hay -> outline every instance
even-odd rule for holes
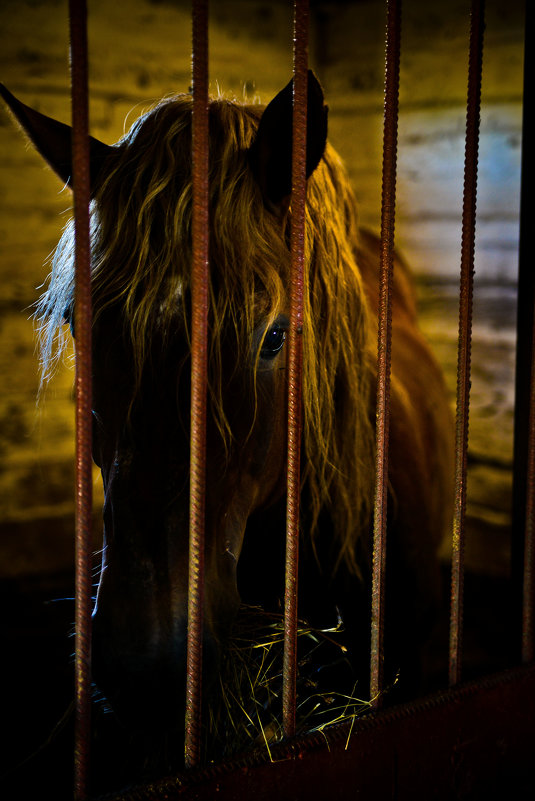
[[[271,758],[270,746],[283,739],[282,724],[282,675],[284,628],[282,615],[269,614],[258,608],[247,607],[240,614],[232,639],[222,661],[219,684],[209,706],[205,735],[207,760],[214,760],[228,757],[252,749],[265,748]],[[340,620],[334,628],[322,630],[315,629],[300,620],[297,637],[298,661],[296,733],[300,735],[309,732],[322,731],[331,724],[352,721],[370,709],[371,703],[355,696],[357,683],[343,643],[343,626]],[[350,692],[341,692],[340,687],[349,687]]]

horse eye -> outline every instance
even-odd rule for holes
[[[284,344],[286,337],[286,330],[278,324],[275,324],[267,331],[264,337],[261,348],[260,355],[262,359],[269,360],[273,360],[281,350]]]

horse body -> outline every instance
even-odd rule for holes
[[[105,493],[102,569],[93,618],[93,669],[95,681],[121,717],[133,725],[179,727],[183,711],[188,576],[191,246],[191,97],[181,95],[150,110],[115,147],[92,140],[92,236],[94,460],[101,467]],[[210,103],[210,343],[208,385],[204,671],[207,684],[217,672],[219,655],[241,600],[274,608],[280,603],[283,577],[287,374],[285,338],[288,324],[291,128],[291,84],[264,110],[217,98]],[[355,201],[340,160],[326,141],[326,112],[319,83],[309,75],[305,269],[303,486],[302,557],[300,569],[300,614],[320,624],[342,614],[355,663],[367,663],[371,506],[373,496],[379,243],[372,235],[358,231]],[[438,587],[436,553],[448,514],[452,477],[452,427],[443,378],[417,327],[413,285],[405,265],[398,258],[394,276],[391,428],[390,432],[387,649],[394,671],[419,642]],[[69,226],[59,244],[48,289],[40,303],[47,362],[55,330],[73,316],[73,230]],[[70,130],[21,104],[4,90],[9,105],[40,151],[64,180],[70,181]]]

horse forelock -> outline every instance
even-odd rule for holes
[[[312,538],[321,510],[327,508],[334,522],[340,558],[353,572],[358,572],[355,545],[369,518],[373,471],[373,439],[370,420],[368,332],[370,325],[355,253],[357,232],[356,204],[344,169],[335,151],[328,145],[323,160],[308,182],[305,245],[305,285],[310,287],[305,299],[304,358],[304,476],[311,504],[310,527]],[[141,117],[118,143],[107,174],[97,192],[91,208],[92,284],[95,323],[106,308],[118,305],[130,345],[139,384],[155,328],[161,339],[172,336],[180,316],[188,333],[191,281],[191,96],[185,95],[164,101]],[[258,125],[260,109],[219,98],[210,103],[210,363],[209,390],[213,413],[223,437],[232,437],[224,400],[227,376],[223,376],[223,347],[229,329],[234,332],[237,368],[251,362],[251,347],[258,324],[270,324],[287,304],[289,273],[288,227],[292,209],[283,221],[265,204],[248,163],[248,152]],[[43,377],[49,373],[60,352],[65,310],[72,307],[74,294],[74,238],[72,221],[66,228],[54,254],[49,284],[39,303],[37,314],[41,327]]]

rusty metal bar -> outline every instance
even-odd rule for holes
[[[525,513],[523,554],[521,658],[524,663],[535,660],[535,446],[535,289],[529,232],[531,224],[531,194],[533,182],[534,166],[533,152],[531,146],[534,124],[529,102],[533,94],[533,70],[534,62],[531,44],[535,23],[535,15],[532,3],[526,3],[525,16],[523,127],[521,205],[519,260],[518,311],[517,340],[525,336],[526,343],[517,341],[517,390],[524,377],[530,384],[529,407],[529,433],[527,447],[527,468],[525,472]],[[515,428],[515,440],[520,439],[525,448],[525,434],[521,427],[526,419],[526,412],[515,398],[515,415],[521,415]],[[524,348],[527,363],[531,361],[529,373],[521,359],[520,345]],[[531,326],[531,354],[527,351],[530,341],[529,335],[522,330],[523,325]],[[515,470],[519,467],[516,459],[517,441],[515,441]],[[522,472],[515,480],[522,480]],[[512,574],[514,580],[515,574],[513,564]]]
[[[286,737],[295,735],[296,727],[297,628],[298,563],[300,502],[300,454],[302,423],[302,367],[303,359],[302,344],[303,322],[305,212],[306,194],[306,157],[309,0],[294,0],[294,78],[291,222],[291,274],[288,370],[288,442],[287,487],[286,552],[283,680],[283,730]]]
[[[206,436],[208,282],[209,229],[208,192],[208,0],[193,0],[192,9],[193,81],[192,152],[193,198],[192,245],[191,391],[190,474],[190,533],[186,696],[185,758],[186,768],[198,764],[200,757],[204,576],[205,476]]]
[[[525,491],[526,495],[524,535],[524,556],[522,590],[522,662],[532,662],[535,658],[535,489],[535,284],[528,230],[531,225],[531,200],[527,193],[531,194],[533,183],[533,152],[531,146],[533,130],[533,118],[530,101],[533,95],[533,53],[531,44],[535,23],[535,15],[532,3],[526,3],[525,17],[524,74],[522,169],[519,264],[519,276],[518,285],[519,301],[518,318],[524,310],[520,308],[520,293],[526,293],[521,302],[531,304],[525,316],[531,320],[532,335],[531,340],[531,364],[529,410],[529,432],[527,452],[527,465]],[[519,319],[518,336],[522,335],[521,326],[524,322]],[[517,372],[523,368],[519,359],[517,365]],[[517,404],[516,413],[520,411]]]
[[[88,796],[91,695],[91,669],[92,541],[92,431],[91,332],[92,322],[89,213],[90,188],[87,28],[85,0],[70,0],[71,93],[72,103],[72,148],[75,226],[75,286],[76,372],[75,378],[76,396],[76,445],[75,468],[76,495],[75,550],[75,739],[74,790],[76,801],[84,801]]]
[[[378,707],[383,684],[384,636],[384,615],[387,511],[389,423],[391,348],[391,302],[394,250],[397,150],[397,134],[399,103],[399,78],[401,23],[401,0],[388,0],[387,5],[383,153],[381,228],[380,289],[378,340],[376,432],[376,478],[374,510],[370,679],[370,697],[374,705]]]
[[[464,555],[468,434],[471,355],[472,305],[473,295],[478,154],[484,23],[484,0],[472,0],[471,14],[465,151],[462,229],[457,384],[455,491],[451,592],[449,662],[449,684],[453,687],[461,678],[464,571]]]
[[[528,447],[528,466],[526,478],[526,488],[527,494],[524,551],[522,623],[522,659],[523,663],[531,662],[535,656],[534,641],[534,612],[535,590],[534,586],[535,538],[535,325],[532,340],[532,355]]]
[[[535,518],[535,401],[534,393],[535,373],[535,275],[532,262],[531,228],[532,224],[531,199],[534,173],[533,136],[535,130],[531,108],[534,62],[532,43],[535,26],[535,11],[532,3],[525,3],[524,65],[523,126],[518,287],[515,399],[515,415],[513,481],[513,521],[511,571],[514,611],[522,609],[522,628],[518,630],[522,662],[529,662],[535,658],[534,626],[535,606],[535,545],[534,540]]]

